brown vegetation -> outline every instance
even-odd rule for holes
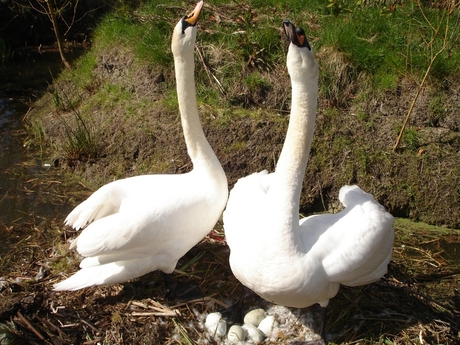
[[[14,246],[2,260],[0,296],[0,336],[8,335],[17,344],[219,344],[202,328],[205,315],[213,311],[227,312],[226,318],[237,323],[238,315],[256,307],[268,309],[270,305],[242,287],[232,274],[228,264],[228,248],[225,244],[222,230],[215,230],[180,260],[177,271],[171,276],[165,276],[158,272],[151,273],[128,283],[89,288],[73,292],[51,292],[51,285],[78,269],[78,259],[68,252],[67,236],[74,236],[73,232],[63,232],[58,220],[36,224],[36,231],[24,241]],[[460,272],[460,262],[457,254],[448,251],[447,243],[459,243],[459,234],[449,231],[441,234],[419,224],[408,230],[410,224],[398,223],[396,227],[397,236],[393,258],[386,276],[374,284],[356,288],[343,288],[331,302],[327,317],[326,333],[331,344],[370,344],[374,343],[407,344],[456,344],[460,330],[458,279]],[[303,344],[302,336],[306,327],[301,316],[310,316],[317,328],[320,313],[317,306],[304,309],[289,308],[298,318],[276,335],[276,341],[266,341],[265,344]],[[55,196],[69,198],[60,187],[52,188]],[[228,308],[237,303],[238,309]]]

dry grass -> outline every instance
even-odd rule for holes
[[[0,321],[4,326],[0,338],[7,335],[17,344],[218,344],[226,342],[213,339],[203,331],[204,318],[210,311],[223,311],[230,322],[238,320],[242,313],[257,307],[268,309],[272,306],[243,288],[233,276],[228,265],[228,250],[221,229],[216,229],[179,262],[178,269],[172,276],[165,276],[159,272],[154,272],[128,283],[83,289],[75,292],[52,293],[51,285],[77,270],[78,259],[63,244],[68,234],[55,225],[41,232],[36,231],[18,243],[1,259],[0,274],[2,280],[0,310]],[[326,333],[331,344],[455,344],[460,328],[458,276],[460,272],[459,259],[440,249],[441,240],[458,241],[458,233],[437,233],[411,229],[412,236],[398,224],[396,231],[398,236],[388,275],[377,283],[357,288],[343,288],[331,302],[327,318]],[[287,328],[265,344],[302,344],[302,337],[308,330],[308,320],[313,320],[313,329],[318,327],[319,312],[317,306],[304,309],[290,309],[295,318]],[[243,297],[240,309],[228,308]]]
[[[355,94],[358,89],[358,73],[351,63],[346,58],[343,53],[340,52],[331,47],[326,47],[319,51],[316,55],[321,64],[322,68],[321,79],[322,89],[325,94],[321,96],[328,99],[332,106],[341,108],[349,104],[354,97]]]

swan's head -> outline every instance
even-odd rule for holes
[[[174,56],[180,56],[186,54],[193,54],[195,44],[196,36],[196,26],[198,19],[200,13],[203,6],[204,1],[200,0],[193,11],[189,15],[182,17],[180,21],[176,25],[174,29],[173,34],[171,48]]]
[[[299,27],[296,28],[294,24],[288,20],[284,20],[283,25],[284,31],[290,44],[287,56],[287,65],[288,71],[292,80],[302,81],[311,78],[317,79],[318,75],[318,64],[315,58],[315,54],[306,37],[304,30]]]

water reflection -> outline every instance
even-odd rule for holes
[[[40,55],[36,54],[29,54],[18,60],[0,66],[0,214],[0,258],[9,251],[10,246],[17,242],[39,227],[43,229],[39,224],[55,219],[68,211],[70,207],[67,202],[68,197],[64,197],[63,182],[58,169],[45,166],[48,161],[40,156],[40,152],[31,152],[22,145],[27,137],[22,119],[29,108],[28,104],[45,92],[47,87],[58,74],[62,67],[59,54],[53,53]]]
[[[46,90],[47,86],[52,83],[53,79],[57,78],[63,66],[58,52],[48,52],[45,54],[39,54],[34,50],[29,52],[23,52],[19,58],[0,65],[0,91],[9,97],[19,98],[26,101],[31,101],[42,95]],[[72,61],[81,56],[84,51],[82,49],[73,51],[73,52],[67,56],[68,60]]]
[[[8,251],[10,245],[16,242],[22,237],[25,230],[24,223],[29,221],[30,216],[39,213],[48,216],[57,213],[39,202],[35,188],[31,188],[31,181],[36,181],[40,178],[40,174],[44,169],[40,160],[33,159],[22,145],[25,135],[21,120],[28,108],[25,104],[5,97],[0,97],[0,256]]]
[[[9,169],[19,163],[23,161],[23,154],[22,145],[18,140],[17,135],[21,129],[20,116],[27,110],[27,106],[20,102],[5,98],[0,97],[0,185],[0,190],[2,194],[0,208],[0,218],[3,223],[10,223],[15,216],[17,209],[15,202],[11,202],[12,193],[14,195],[16,190],[22,188],[20,187],[22,180],[10,175]]]

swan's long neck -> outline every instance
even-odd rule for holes
[[[202,128],[198,113],[196,98],[196,94],[194,76],[194,61],[193,50],[189,53],[178,56],[174,56],[175,70],[179,108],[181,115],[181,119],[187,150],[190,157],[195,168],[203,168],[222,169],[220,164],[205,136]]]
[[[276,177],[276,181],[283,186],[283,196],[284,200],[289,201],[298,216],[298,210],[303,178],[308,161],[313,137],[317,106],[317,79],[302,83],[296,82],[292,82],[292,99],[290,120],[284,144],[275,171]]]
[[[274,236],[278,236],[278,240],[281,247],[283,244],[288,248],[297,247],[301,243],[299,231],[295,231],[299,224],[299,203],[302,187],[302,183],[310,152],[313,135],[316,116],[317,104],[318,81],[317,77],[300,81],[292,81],[292,95],[291,114],[287,134],[276,168],[269,192],[270,204],[275,205],[272,211],[275,215],[275,222],[278,230]]]

